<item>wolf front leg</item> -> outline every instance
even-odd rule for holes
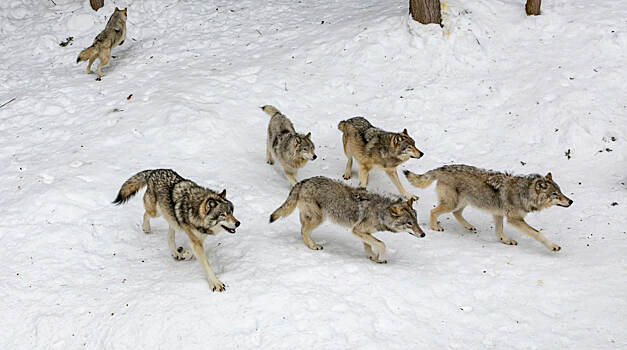
[[[225,286],[222,282],[218,280],[205,254],[203,247],[202,242],[194,233],[189,230],[185,231],[188,236],[190,240],[194,254],[196,258],[200,263],[203,269],[208,282],[213,291],[217,291],[221,292],[225,290]]]
[[[369,259],[375,262],[380,263],[387,263],[387,260],[385,258],[385,244],[381,241],[372,236],[370,233],[359,230],[357,227],[352,230],[352,233],[358,237],[364,244],[364,249]],[[376,254],[372,249],[373,247],[376,251]]]
[[[386,174],[389,176],[393,183],[397,188],[402,197],[406,199],[407,200],[411,199],[418,200],[418,197],[414,195],[411,195],[405,190],[400,181],[395,167],[390,169],[385,169]]]
[[[541,233],[529,225],[521,218],[508,218],[508,222],[513,226],[520,230],[522,232],[530,236],[538,241],[544,245],[548,249],[552,251],[557,251],[561,250],[561,247],[555,244],[550,241]]]

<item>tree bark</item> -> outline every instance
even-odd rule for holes
[[[92,8],[92,9],[96,11],[104,6],[104,0],[90,0],[90,4]]]
[[[527,16],[528,15],[540,15],[541,1],[542,0],[527,0],[526,3],[525,8]]]
[[[409,0],[409,10],[411,15],[413,19],[423,24],[427,24],[434,23],[441,25],[441,19],[440,0]]]

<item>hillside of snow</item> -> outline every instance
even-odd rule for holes
[[[602,349],[627,348],[627,87],[627,2],[606,0],[543,1],[541,17],[526,17],[523,0],[442,1],[444,27],[417,24],[408,15],[408,1],[347,0],[298,1],[278,0],[259,1],[105,0],[105,7],[94,13],[85,0],[0,1],[0,106],[0,196],[2,260],[0,275],[0,349],[170,349],[174,348],[307,349]],[[360,242],[346,229],[327,222],[311,235],[325,250],[311,251],[302,243],[298,214],[269,225],[268,215],[284,201],[290,189],[280,167],[265,164],[266,115],[258,108],[272,103],[291,119],[299,132],[311,132],[318,157],[299,172],[298,179],[319,175],[340,179],[346,162],[337,123],[358,114],[385,130],[407,130],[425,156],[398,167],[420,173],[444,164],[462,163],[521,174],[549,172],[574,204],[569,208],[554,207],[528,216],[527,221],[563,249],[554,253],[506,224],[505,233],[519,242],[517,247],[498,243],[490,215],[469,207],[464,215],[479,231],[469,234],[448,214],[441,216],[444,233],[429,230],[429,212],[436,203],[435,188],[417,189],[401,178],[406,190],[421,197],[414,206],[426,238],[383,232],[375,235],[387,245],[387,265],[375,264],[366,258]],[[224,232],[205,241],[205,250],[218,278],[228,286],[224,293],[211,293],[198,261],[174,261],[167,250],[167,223],[162,218],[152,220],[153,234],[141,231],[143,207],[140,195],[121,207],[110,204],[123,182],[137,171],[170,167],[185,177],[216,190],[225,188],[242,225],[234,235]],[[78,53],[91,44],[116,6],[128,8],[127,41],[116,49],[100,83],[85,73],[86,62],[75,64]],[[368,189],[396,195],[396,189],[383,172],[373,171]],[[177,234],[177,244],[189,246],[184,234]]]

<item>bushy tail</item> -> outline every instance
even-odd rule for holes
[[[98,51],[98,49],[93,45],[83,50],[79,55],[76,62],[78,63],[81,61],[89,60],[92,57],[97,55]]]
[[[414,186],[421,188],[425,188],[429,186],[433,182],[438,179],[436,177],[438,169],[434,169],[427,172],[423,174],[416,174],[409,171],[405,169],[404,173],[409,182]]]
[[[299,182],[292,188],[285,202],[277,209],[271,214],[269,222],[271,223],[282,217],[285,217],[291,214],[296,208],[298,201],[298,197],[300,190],[303,184]]]
[[[116,198],[112,203],[118,205],[124,203],[143,187],[147,185],[147,177],[151,174],[153,170],[145,170],[134,175],[125,182],[122,186]]]
[[[261,109],[271,117],[278,113],[281,114],[281,113],[278,109],[271,105],[266,105],[261,107]]]

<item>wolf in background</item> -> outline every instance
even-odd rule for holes
[[[116,7],[113,13],[109,19],[104,30],[97,35],[92,45],[81,52],[78,57],[76,62],[78,63],[82,61],[88,60],[87,72],[88,74],[92,73],[91,67],[95,59],[99,58],[99,63],[96,71],[98,76],[96,80],[100,80],[103,75],[101,71],[102,67],[108,64],[110,58],[111,50],[116,47],[124,43],[126,35],[126,30],[127,8],[121,10]]]
[[[452,212],[456,220],[465,228],[473,232],[477,229],[462,217],[463,209],[468,205],[492,213],[495,224],[496,235],[502,243],[510,245],[517,245],[516,241],[503,234],[503,217],[507,218],[509,224],[540,242],[551,251],[559,251],[561,247],[551,242],[541,233],[526,223],[524,219],[528,213],[541,210],[555,205],[564,207],[568,207],[574,202],[564,195],[550,173],[545,176],[534,174],[523,176],[516,176],[505,173],[482,169],[466,165],[448,165],[428,171],[420,176],[409,171],[404,171],[405,175],[411,184],[420,188],[427,188],[432,182],[437,181],[436,188],[439,204],[430,212],[430,227],[437,231],[444,231],[437,220],[440,214]]]
[[[279,162],[282,166],[291,186],[294,186],[297,182],[295,177],[298,170],[304,166],[310,160],[314,160],[318,157],[315,153],[315,147],[311,139],[311,133],[303,135],[296,132],[291,121],[276,108],[270,105],[266,105],[260,108],[266,113],[271,116],[267,131],[266,158],[268,164],[274,164],[273,155]]]
[[[373,126],[364,117],[355,117],[340,122],[337,127],[343,134],[342,138],[344,153],[348,159],[343,177],[345,179],[351,179],[353,157],[357,160],[359,167],[359,184],[363,187],[367,186],[370,169],[382,169],[388,175],[403,197],[407,199],[410,197],[400,182],[396,168],[410,158],[420,159],[424,154],[415,147],[415,142],[409,135],[406,128],[400,133],[388,132]]]
[[[124,182],[116,198],[113,203],[117,205],[124,203],[143,187],[147,186],[143,199],[145,211],[142,228],[145,233],[150,233],[150,218],[155,218],[162,215],[169,225],[168,236],[169,249],[172,257],[178,260],[186,260],[195,255],[202,267],[209,283],[213,291],[224,291],[225,287],[223,283],[218,280],[213,271],[204,252],[203,241],[209,235],[213,235],[224,229],[233,234],[240,223],[233,215],[233,204],[226,197],[226,189],[219,193],[200,186],[189,180],[185,179],[172,170],[168,169],[158,169],[139,172]],[[193,252],[176,246],[175,235],[176,230],[185,232],[189,238]]]

